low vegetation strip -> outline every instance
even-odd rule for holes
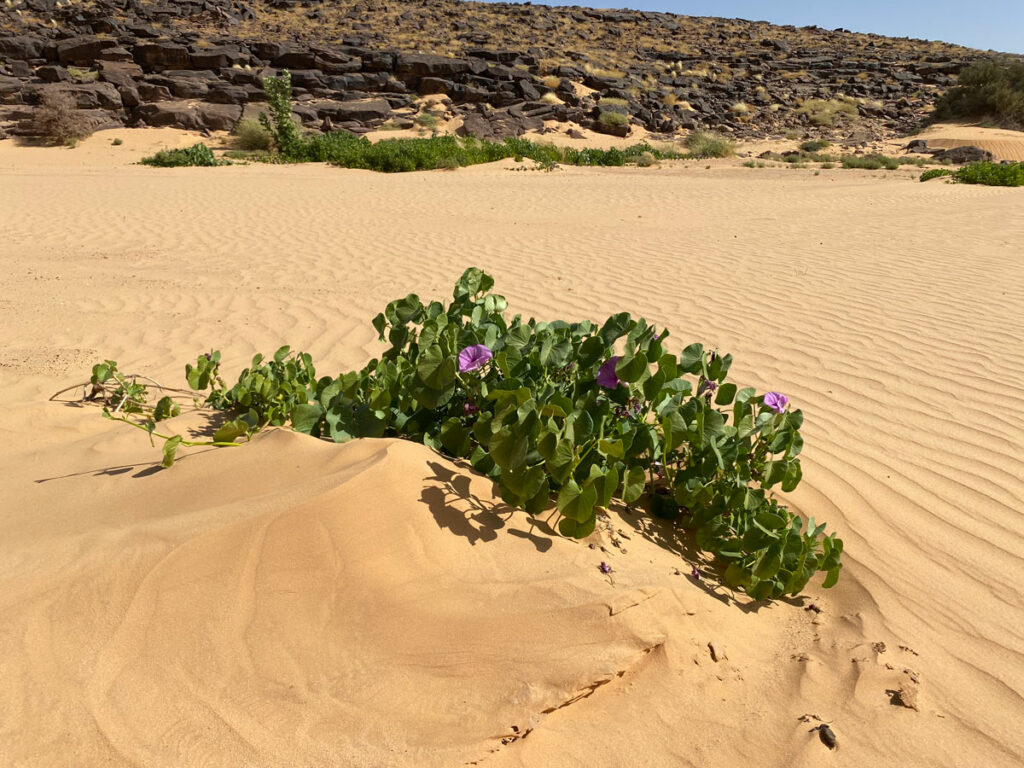
[[[687,152],[659,149],[647,143],[612,149],[560,147],[519,137],[496,141],[448,135],[419,138],[387,139],[375,143],[343,130],[304,137],[292,118],[290,74],[286,71],[279,77],[265,77],[264,84],[271,115],[262,119],[262,126],[247,125],[241,138],[243,146],[264,145],[267,138],[274,148],[234,156],[258,161],[292,163],[324,162],[343,167],[388,172],[404,172],[462,167],[511,158],[518,160],[530,159],[546,167],[561,164],[579,166],[623,166],[629,164],[650,165],[658,160],[724,157],[734,154],[733,143],[710,132],[694,132],[687,140]],[[162,167],[221,164],[207,146],[199,144],[187,149],[163,151],[143,160],[144,164]]]

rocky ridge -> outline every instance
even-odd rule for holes
[[[745,137],[764,137],[794,131],[835,134],[865,140],[891,135],[921,123],[937,94],[954,83],[962,68],[985,53],[951,45],[811,28],[779,27],[760,22],[675,16],[671,14],[429,0],[338,2],[295,0],[4,0],[0,15],[0,132],[31,135],[33,111],[47,91],[69,92],[93,128],[117,125],[171,126],[199,130],[230,130],[242,117],[261,111],[263,77],[288,69],[293,79],[296,117],[309,127],[342,128],[359,134],[388,123],[409,126],[423,96],[438,96],[449,116],[463,120],[463,132],[485,137],[515,136],[529,129],[553,130],[551,121],[581,125],[625,137],[634,125],[662,134],[707,127]]]

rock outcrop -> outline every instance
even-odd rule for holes
[[[812,28],[777,27],[760,22],[685,17],[659,13],[423,0],[394,4],[371,0],[337,6],[316,0],[181,0],[170,5],[98,0],[86,6],[52,0],[9,0],[0,10],[0,128],[15,134],[32,130],[26,116],[47,86],[72,92],[80,109],[106,111],[114,124],[162,125],[211,130],[230,129],[249,104],[264,101],[262,77],[291,70],[297,112],[311,127],[324,122],[366,131],[398,118],[421,96],[440,96],[451,115],[465,118],[464,131],[489,137],[515,135],[550,120],[576,123],[627,136],[633,124],[661,134],[706,127],[742,136],[766,136],[796,130],[818,133],[852,131],[880,138],[919,123],[938,92],[954,83],[960,69],[983,54],[961,47]],[[843,107],[814,111],[820,102]],[[603,118],[609,109],[626,118]]]

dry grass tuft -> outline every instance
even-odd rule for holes
[[[54,144],[67,144],[86,137],[91,134],[84,116],[79,112],[74,96],[70,93],[58,91],[50,91],[43,94],[40,105],[35,111],[33,120],[36,133]]]

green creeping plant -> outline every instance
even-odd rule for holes
[[[282,347],[269,360],[258,354],[230,389],[220,375],[220,352],[203,354],[185,368],[189,387],[205,395],[204,406],[225,411],[232,417],[213,437],[213,444],[232,444],[268,425],[290,425],[296,431],[338,442],[370,437],[399,437],[422,443],[450,457],[463,459],[493,480],[500,498],[532,515],[557,506],[561,534],[581,539],[595,530],[597,511],[613,503],[642,504],[653,514],[694,532],[697,544],[722,564],[725,582],[759,600],[799,594],[816,572],[825,571],[825,588],[837,583],[843,542],[812,519],[806,524],[773,497],[772,490],[792,491],[800,483],[803,415],[781,392],[759,393],[726,381],[733,358],[695,343],[674,354],[668,347],[669,332],[620,312],[601,323],[527,320],[507,314],[507,299],[493,292],[494,278],[472,267],[457,282],[450,302],[424,301],[414,294],[392,301],[372,322],[386,350],[360,370],[317,378],[311,356]],[[140,396],[126,398],[145,418],[143,428],[164,440],[171,457],[183,440],[154,433],[153,424],[171,415],[168,404],[149,409]],[[94,379],[109,382],[117,367],[109,361],[94,368]],[[116,378],[118,387],[105,394],[108,409],[127,384]],[[126,413],[118,418],[139,427]]]

